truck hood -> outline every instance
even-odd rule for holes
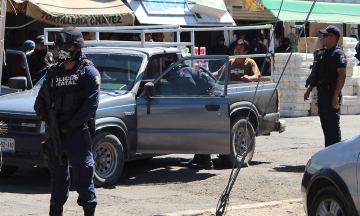
[[[33,108],[34,104],[40,88],[35,88],[33,89],[24,91],[5,95],[0,97],[0,113],[22,114],[35,115],[35,112]],[[100,96],[100,103],[102,102],[121,95],[111,92],[107,92],[101,91]]]

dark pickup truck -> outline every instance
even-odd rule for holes
[[[113,184],[120,178],[125,161],[132,160],[153,155],[178,153],[185,154],[219,154],[223,162],[231,166],[235,161],[239,162],[243,154],[246,150],[275,87],[275,83],[267,82],[260,82],[254,102],[251,104],[256,88],[256,83],[235,82],[231,84],[227,82],[227,72],[218,78],[211,74],[225,64],[227,69],[228,56],[198,56],[182,58],[177,48],[149,48],[93,47],[82,50],[98,69],[101,75],[101,91],[99,108],[96,113],[96,133],[93,137],[93,151],[96,169],[94,181],[97,186],[104,186]],[[0,97],[0,120],[8,125],[8,133],[0,135],[3,154],[3,160],[2,175],[11,175],[19,166],[46,166],[40,145],[43,138],[45,126],[37,117],[33,109],[34,102],[42,83],[41,79],[32,89],[6,95]],[[279,96],[277,90],[271,100],[264,119],[256,136],[268,135],[273,131],[283,132],[285,128],[285,122],[279,120]],[[195,80],[196,86],[191,88],[182,80],[184,70],[191,74]],[[250,111],[250,120],[243,140],[239,140],[246,123],[246,117]],[[244,162],[250,162],[254,153],[255,145],[253,146]],[[241,145],[241,154],[236,158],[236,148]]]

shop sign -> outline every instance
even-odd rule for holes
[[[243,0],[243,6],[244,10],[249,11],[259,11],[264,10],[263,1],[264,0]]]
[[[84,27],[107,26],[124,26],[133,25],[133,15],[129,14],[101,15],[94,15],[90,16],[84,15],[61,15],[49,14],[41,10],[36,9],[29,4],[26,15],[33,18],[46,23],[57,26],[71,26]]]
[[[183,15],[192,14],[188,9],[187,5],[185,0],[141,0],[141,3],[146,11],[148,15]]]

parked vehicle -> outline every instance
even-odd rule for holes
[[[360,146],[360,135],[351,139],[346,140],[326,148],[313,155],[307,163],[303,177],[301,187],[302,198],[305,211],[309,216],[326,215],[356,216],[360,214],[359,195],[358,191],[360,178],[358,174]]]
[[[237,82],[227,84],[227,71],[229,56],[194,56],[182,58],[179,50],[174,48],[156,47],[152,48],[132,47],[91,47],[82,50],[95,65],[101,74],[101,92],[99,105],[96,115],[96,133],[93,137],[93,151],[96,168],[94,182],[97,186],[103,186],[112,185],[120,178],[125,161],[147,157],[151,154],[170,154],[174,153],[191,154],[220,154],[220,158],[231,167],[234,162],[238,164],[247,148],[270,99],[270,103],[263,121],[256,135],[268,135],[273,131],[283,132],[285,128],[285,122],[280,120],[279,108],[280,104],[278,90],[271,99],[276,84],[269,82],[261,82],[256,93],[256,83]],[[8,133],[0,136],[3,147],[3,165],[2,170],[8,175],[14,173],[19,166],[46,166],[40,145],[43,138],[45,126],[36,116],[32,106],[42,84],[41,79],[32,89],[0,97],[0,120],[8,124]],[[220,69],[213,65],[226,65],[224,72],[218,79],[211,73]],[[255,141],[244,162],[249,163],[253,157],[255,146]],[[192,76],[196,85],[191,87],[183,78]],[[236,157],[236,149],[241,146],[240,156]],[[246,119],[250,111],[250,118],[245,131]],[[246,133],[244,139],[240,140],[242,132]],[[255,92],[256,96],[252,104]]]

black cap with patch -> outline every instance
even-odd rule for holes
[[[340,29],[338,27],[331,25],[330,25],[324,30],[320,30],[318,31],[322,34],[327,34],[329,33],[337,36],[340,37]]]
[[[55,38],[55,45],[68,44],[72,44],[77,46],[81,48],[85,47],[83,35],[82,35],[81,31],[74,27],[65,27],[65,28],[61,30],[62,31],[56,33]]]

